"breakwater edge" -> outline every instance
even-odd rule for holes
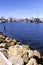
[[[41,65],[39,64],[43,65],[43,57],[40,52],[36,50],[31,48],[29,45],[24,45],[20,43],[22,42],[18,41],[14,40],[16,39],[12,39],[6,36],[4,36],[1,32],[0,34],[0,51],[4,54],[7,59],[11,61],[13,65],[18,65],[16,64],[21,65],[33,65],[31,64],[37,65]]]

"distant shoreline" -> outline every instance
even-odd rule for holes
[[[27,21],[29,22],[25,21],[1,21],[0,23],[4,23],[15,22],[22,22],[26,23],[24,22],[31,23],[43,23],[43,22],[37,22]]]
[[[23,19],[19,19],[11,18],[7,18],[7,19],[2,17],[1,19],[0,17],[0,23],[11,22],[26,22],[37,23],[43,23],[43,17],[42,19],[40,18],[33,18],[29,19],[27,18]]]

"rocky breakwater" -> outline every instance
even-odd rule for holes
[[[43,56],[41,56],[41,53],[39,53],[37,50],[32,49],[29,45],[23,45],[21,44],[22,43],[14,39],[12,39],[8,37],[3,35],[2,33],[0,33],[0,50],[6,58],[8,60],[7,62],[10,61],[12,65],[43,65]],[[0,65],[2,65],[1,61],[2,61],[1,57],[0,57]],[[5,65],[6,62],[3,62],[3,65]],[[4,61],[4,60],[3,61]],[[7,65],[7,64],[6,65]]]

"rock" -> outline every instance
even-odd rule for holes
[[[0,39],[0,43],[4,43],[5,41],[6,40]]]
[[[2,49],[4,50],[1,50],[4,55],[8,58],[8,50],[6,49]]]
[[[22,52],[22,51],[23,50],[19,49],[19,45],[14,45],[9,47],[9,52],[8,50],[9,55],[17,55],[21,56]]]
[[[9,43],[10,41],[11,43],[12,39],[8,37],[7,38],[6,36],[5,41]]]
[[[33,58],[31,58],[26,65],[38,65],[36,60]]]
[[[23,52],[22,56],[24,60],[25,63],[27,63],[30,58],[33,57],[33,51],[29,49],[30,50],[24,49],[23,48]]]
[[[3,60],[0,56],[0,65],[7,65]]]
[[[0,48],[0,51],[5,50],[5,48]]]
[[[15,39],[11,40],[15,43],[17,42]]]
[[[16,40],[16,45],[21,45],[21,42],[18,40]]]
[[[15,45],[15,42],[11,41],[9,44],[10,46]]]
[[[33,50],[31,50],[30,49],[28,50],[25,45],[23,46],[23,45],[14,45],[9,47],[9,50],[12,54],[13,52],[15,53],[16,52],[18,53],[18,52],[24,54],[27,53],[28,51],[29,57],[33,56]],[[25,47],[24,46],[25,46]]]
[[[5,47],[6,43],[1,43],[0,46],[0,48]]]
[[[41,58],[41,54],[36,50],[34,50],[34,56],[38,56],[36,57]]]
[[[16,42],[16,45],[20,45],[21,42]]]
[[[0,39],[3,39],[4,41],[5,37],[3,34],[2,34],[0,34]]]
[[[4,48],[7,49],[8,49],[10,45],[7,41]]]
[[[23,57],[25,63],[27,63],[30,58],[33,57],[33,50],[29,50],[31,49],[27,50],[23,50],[22,58]]]
[[[4,55],[0,50],[0,65],[12,65],[12,64]]]
[[[29,58],[26,52],[22,57],[25,63],[27,63]]]
[[[23,45],[23,49],[24,48],[29,50],[30,49],[29,45]]]
[[[17,49],[13,47],[15,46],[10,46],[9,49],[8,54],[12,56],[15,55],[17,55]]]
[[[34,52],[32,51],[34,50],[28,50],[27,53],[28,51],[28,56],[29,58],[33,57]]]
[[[6,36],[5,41],[8,42],[9,46],[16,45],[16,43],[17,43],[15,39],[12,40],[11,38],[7,37]]]
[[[17,55],[21,56],[26,53],[27,53],[27,48],[26,48],[22,45],[14,45],[9,47],[9,53],[8,51],[9,55]]]
[[[9,56],[15,56],[13,55],[20,56],[23,58],[23,59],[26,64],[28,62],[28,58],[29,60],[32,56],[33,58],[33,51],[29,49],[28,51],[28,46],[24,45],[14,45],[9,47],[9,51],[8,52]]]
[[[22,57],[18,56],[11,56],[8,58],[12,63],[14,65],[24,65],[24,62]]]

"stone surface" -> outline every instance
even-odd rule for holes
[[[0,65],[7,65],[3,60],[0,56]]]
[[[11,41],[16,42],[16,40],[14,39]]]
[[[29,48],[30,50],[29,45],[23,45],[24,48],[29,50]]]
[[[11,41],[9,44],[10,46],[15,45],[15,42]]]
[[[8,58],[8,50],[6,49],[1,50],[2,52],[5,56],[6,57]]]
[[[32,51],[34,50],[28,50],[28,52],[29,56],[28,54],[29,58],[33,57],[34,52]]]
[[[33,58],[32,57],[26,65],[38,65],[36,60]]]
[[[22,57],[18,56],[11,56],[8,58],[12,63],[14,65],[24,65],[24,62]]]
[[[26,62],[27,64],[29,58],[30,59],[32,56],[33,58],[33,51],[29,49],[28,51],[28,46],[24,45],[14,45],[9,47],[9,51],[8,52],[9,56],[15,56],[13,55],[20,56],[23,58],[24,62]]]
[[[26,63],[27,63],[29,58],[26,52],[25,55],[24,53],[22,57],[24,61]]]
[[[3,47],[5,47],[6,43],[1,43],[0,45],[1,49]]]
[[[12,39],[8,37],[7,38],[6,36],[5,41],[9,43],[10,41],[11,43]]]
[[[19,55],[19,56],[22,56],[23,54],[27,53],[27,48],[25,48],[26,46],[25,45],[23,46],[23,45],[14,45],[9,47],[9,52],[8,53],[9,53],[9,55]],[[24,46],[25,46],[25,47]],[[29,52],[29,51],[28,51]]]
[[[34,50],[34,55],[38,57],[39,58],[41,58],[41,54],[36,50]]]
[[[0,50],[0,65],[12,65],[11,61],[8,60]]]

